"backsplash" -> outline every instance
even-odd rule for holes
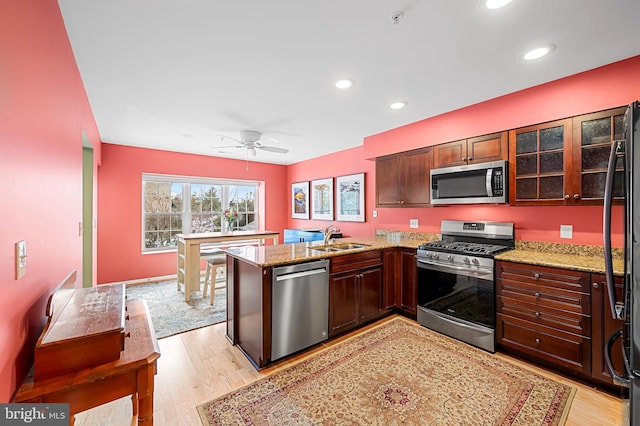
[[[553,253],[585,256],[598,257],[604,257],[604,248],[600,246],[582,245],[559,243],[515,240],[516,249],[520,250],[531,251],[546,253]],[[619,248],[612,248],[612,256],[615,258],[622,258],[624,253],[623,249]]]
[[[377,229],[375,232],[375,235],[384,237],[385,236],[392,238],[399,233],[401,238],[405,239],[421,241],[427,242],[441,240],[441,234],[436,234],[420,232],[401,231]]]
[[[533,241],[515,240],[515,248],[518,250],[530,251],[544,253],[553,253],[575,255],[595,257],[604,257],[604,250],[602,246],[583,245],[573,244]],[[378,236],[393,238],[395,234],[400,233],[401,238],[427,242],[441,240],[441,234],[418,232],[400,231],[377,229],[375,235]],[[621,248],[612,248],[612,257],[622,259],[625,251]]]

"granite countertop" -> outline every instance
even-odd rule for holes
[[[320,241],[264,246],[249,246],[235,247],[228,249],[225,253],[260,267],[276,266],[330,258],[336,256],[395,247],[416,249],[419,244],[438,239],[438,235],[421,233],[401,233],[403,234],[382,235],[367,237],[336,238],[333,243],[344,243],[348,242],[364,244],[368,247],[334,252],[324,252],[312,250],[313,247],[323,246],[324,242]]]
[[[324,246],[324,241],[318,241],[257,247],[253,246],[234,247],[226,250],[228,254],[260,267],[276,266],[299,263],[349,254],[394,247],[415,249],[422,243],[441,239],[439,234],[383,231],[377,230],[376,236],[366,237],[352,237],[335,239],[334,243],[343,243],[348,242],[366,244],[368,247],[332,252],[313,251],[313,247]],[[604,256],[602,247],[570,244],[524,241],[516,241],[515,249],[496,255],[495,260],[506,261],[574,270],[592,273],[604,273]],[[614,274],[622,276],[624,272],[623,250],[618,248],[613,248],[613,255]]]
[[[585,272],[604,274],[605,267],[603,247],[552,243],[546,243],[526,241],[516,241],[516,249],[501,253],[495,256],[495,260],[506,261],[574,270]],[[622,249],[613,248],[613,260],[614,274],[620,276],[624,275],[624,262]]]

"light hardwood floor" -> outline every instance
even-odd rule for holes
[[[158,361],[158,372],[156,376],[154,402],[154,424],[158,426],[197,425],[202,424],[195,406],[250,383],[263,376],[283,368],[318,351],[323,350],[340,341],[363,331],[367,327],[326,344],[295,358],[258,372],[252,366],[239,350],[229,344],[225,336],[226,325],[221,323],[159,340],[161,355]],[[522,367],[571,385],[577,388],[566,426],[578,426],[622,425],[622,405],[620,399],[503,354],[494,355],[507,360]],[[137,419],[132,416],[130,397],[126,397],[76,415],[77,426],[117,425],[136,425]]]

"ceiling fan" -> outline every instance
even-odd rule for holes
[[[217,146],[214,148],[245,148],[247,151],[247,155],[256,156],[257,154],[257,150],[261,150],[271,152],[284,154],[288,152],[288,149],[266,145],[265,146],[264,141],[273,140],[271,141],[279,142],[274,138],[262,138],[262,132],[251,130],[243,130],[238,133],[240,133],[240,139],[233,138],[228,136],[220,135],[221,141],[230,140],[236,142],[236,145]]]

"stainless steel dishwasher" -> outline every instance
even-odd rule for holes
[[[328,308],[329,290],[328,286],[329,270],[329,260],[322,260],[299,264],[273,268],[272,279],[272,337],[271,360],[275,360],[328,339]]]

